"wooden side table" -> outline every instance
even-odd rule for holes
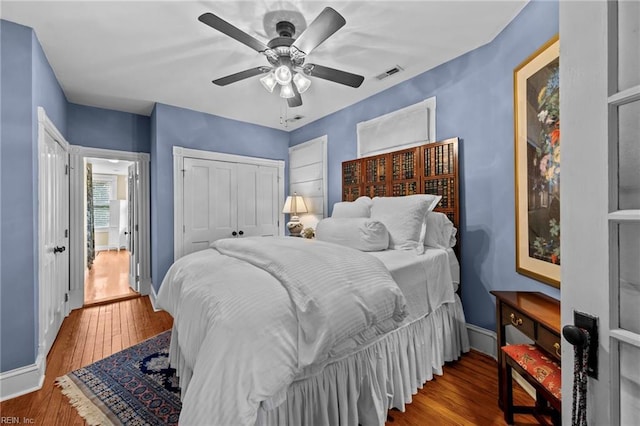
[[[505,328],[510,325],[516,328],[532,340],[539,347],[559,362],[561,358],[560,344],[561,340],[560,301],[544,294],[539,292],[501,291],[491,291],[490,293],[496,297],[497,350],[498,364],[498,383],[502,384],[504,379],[501,367],[503,354],[500,348],[506,344]],[[503,388],[500,384],[498,401],[500,408],[505,409],[502,405],[503,397]]]

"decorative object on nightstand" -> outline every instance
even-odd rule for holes
[[[304,226],[299,220],[298,213],[307,213],[308,211],[305,203],[302,196],[298,196],[294,191],[294,196],[288,196],[283,209],[281,212],[291,214],[290,220],[287,224],[287,227],[291,236],[300,237]]]
[[[314,238],[315,234],[315,230],[313,228],[309,227],[303,230],[302,234],[304,238],[310,239]]]

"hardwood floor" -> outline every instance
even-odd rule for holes
[[[404,413],[392,409],[389,414],[393,420],[386,423],[387,426],[450,425],[470,426],[481,425],[505,425],[503,414],[497,403],[498,397],[497,363],[493,358],[472,350],[456,362],[445,364],[443,376],[437,376],[420,390]],[[514,383],[514,401],[516,405],[533,405],[534,401],[520,386]],[[514,419],[514,426],[539,425],[538,421],[531,415],[515,414]]]
[[[85,423],[54,383],[56,378],[135,344],[172,327],[172,317],[164,312],[154,312],[147,296],[110,304],[83,308],[72,312],[64,321],[59,334],[47,359],[47,367],[43,387],[38,391],[0,403],[1,416],[25,418],[36,425],[84,425]],[[387,422],[387,426],[460,425],[505,425],[502,412],[497,406],[497,367],[494,359],[473,351],[456,362],[447,364],[444,368],[445,373],[425,385],[414,398],[404,414],[394,409],[388,412],[393,419]],[[530,404],[533,400],[517,386],[514,391],[516,404]],[[516,425],[521,426],[538,424],[532,416],[515,415]]]
[[[85,298],[85,306],[110,302],[127,298],[137,297],[138,293],[134,292],[129,285],[129,253],[127,250],[99,251],[85,281],[85,288],[84,292]]]
[[[0,403],[0,411],[3,417],[13,417],[26,418],[34,425],[85,425],[83,420],[54,383],[56,378],[142,341],[170,328],[172,324],[172,317],[165,312],[154,312],[148,297],[144,296],[116,303],[85,308],[73,311],[64,321],[57,338],[47,358],[47,366],[43,386],[40,390]]]

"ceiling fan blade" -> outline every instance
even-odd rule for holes
[[[258,52],[262,52],[268,49],[266,45],[252,36],[246,33],[217,16],[211,13],[205,13],[198,17],[198,20],[230,37],[244,44]]]
[[[314,49],[322,43],[339,29],[346,24],[345,19],[337,11],[327,6],[310,25],[300,35],[294,42],[293,46],[308,55]]]
[[[225,86],[232,83],[264,73],[270,71],[270,68],[261,66],[261,67],[254,68],[246,70],[230,75],[211,81],[215,84],[219,86]]]
[[[359,75],[315,64],[308,64],[304,66],[305,74],[315,77],[331,81],[356,88],[360,86],[364,80],[364,77]]]
[[[301,106],[302,104],[302,99],[300,94],[295,84],[291,84],[292,88],[295,94],[295,96],[287,99],[288,105],[290,108]]]

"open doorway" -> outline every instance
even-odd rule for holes
[[[153,303],[156,294],[152,291],[150,267],[150,243],[151,239],[150,226],[150,155],[145,153],[77,146],[71,145],[70,154],[71,185],[70,202],[70,230],[69,234],[70,256],[69,305],[71,309],[81,308],[85,303],[85,279],[88,275],[87,254],[87,161],[90,158],[133,162],[128,168],[128,219],[131,221],[127,236],[129,256],[129,285],[133,291],[143,295],[149,295]]]
[[[84,306],[139,296],[136,284],[135,238],[132,232],[136,222],[135,218],[136,208],[135,198],[137,181],[137,162],[108,158],[86,157],[85,162],[85,200],[85,257]]]

